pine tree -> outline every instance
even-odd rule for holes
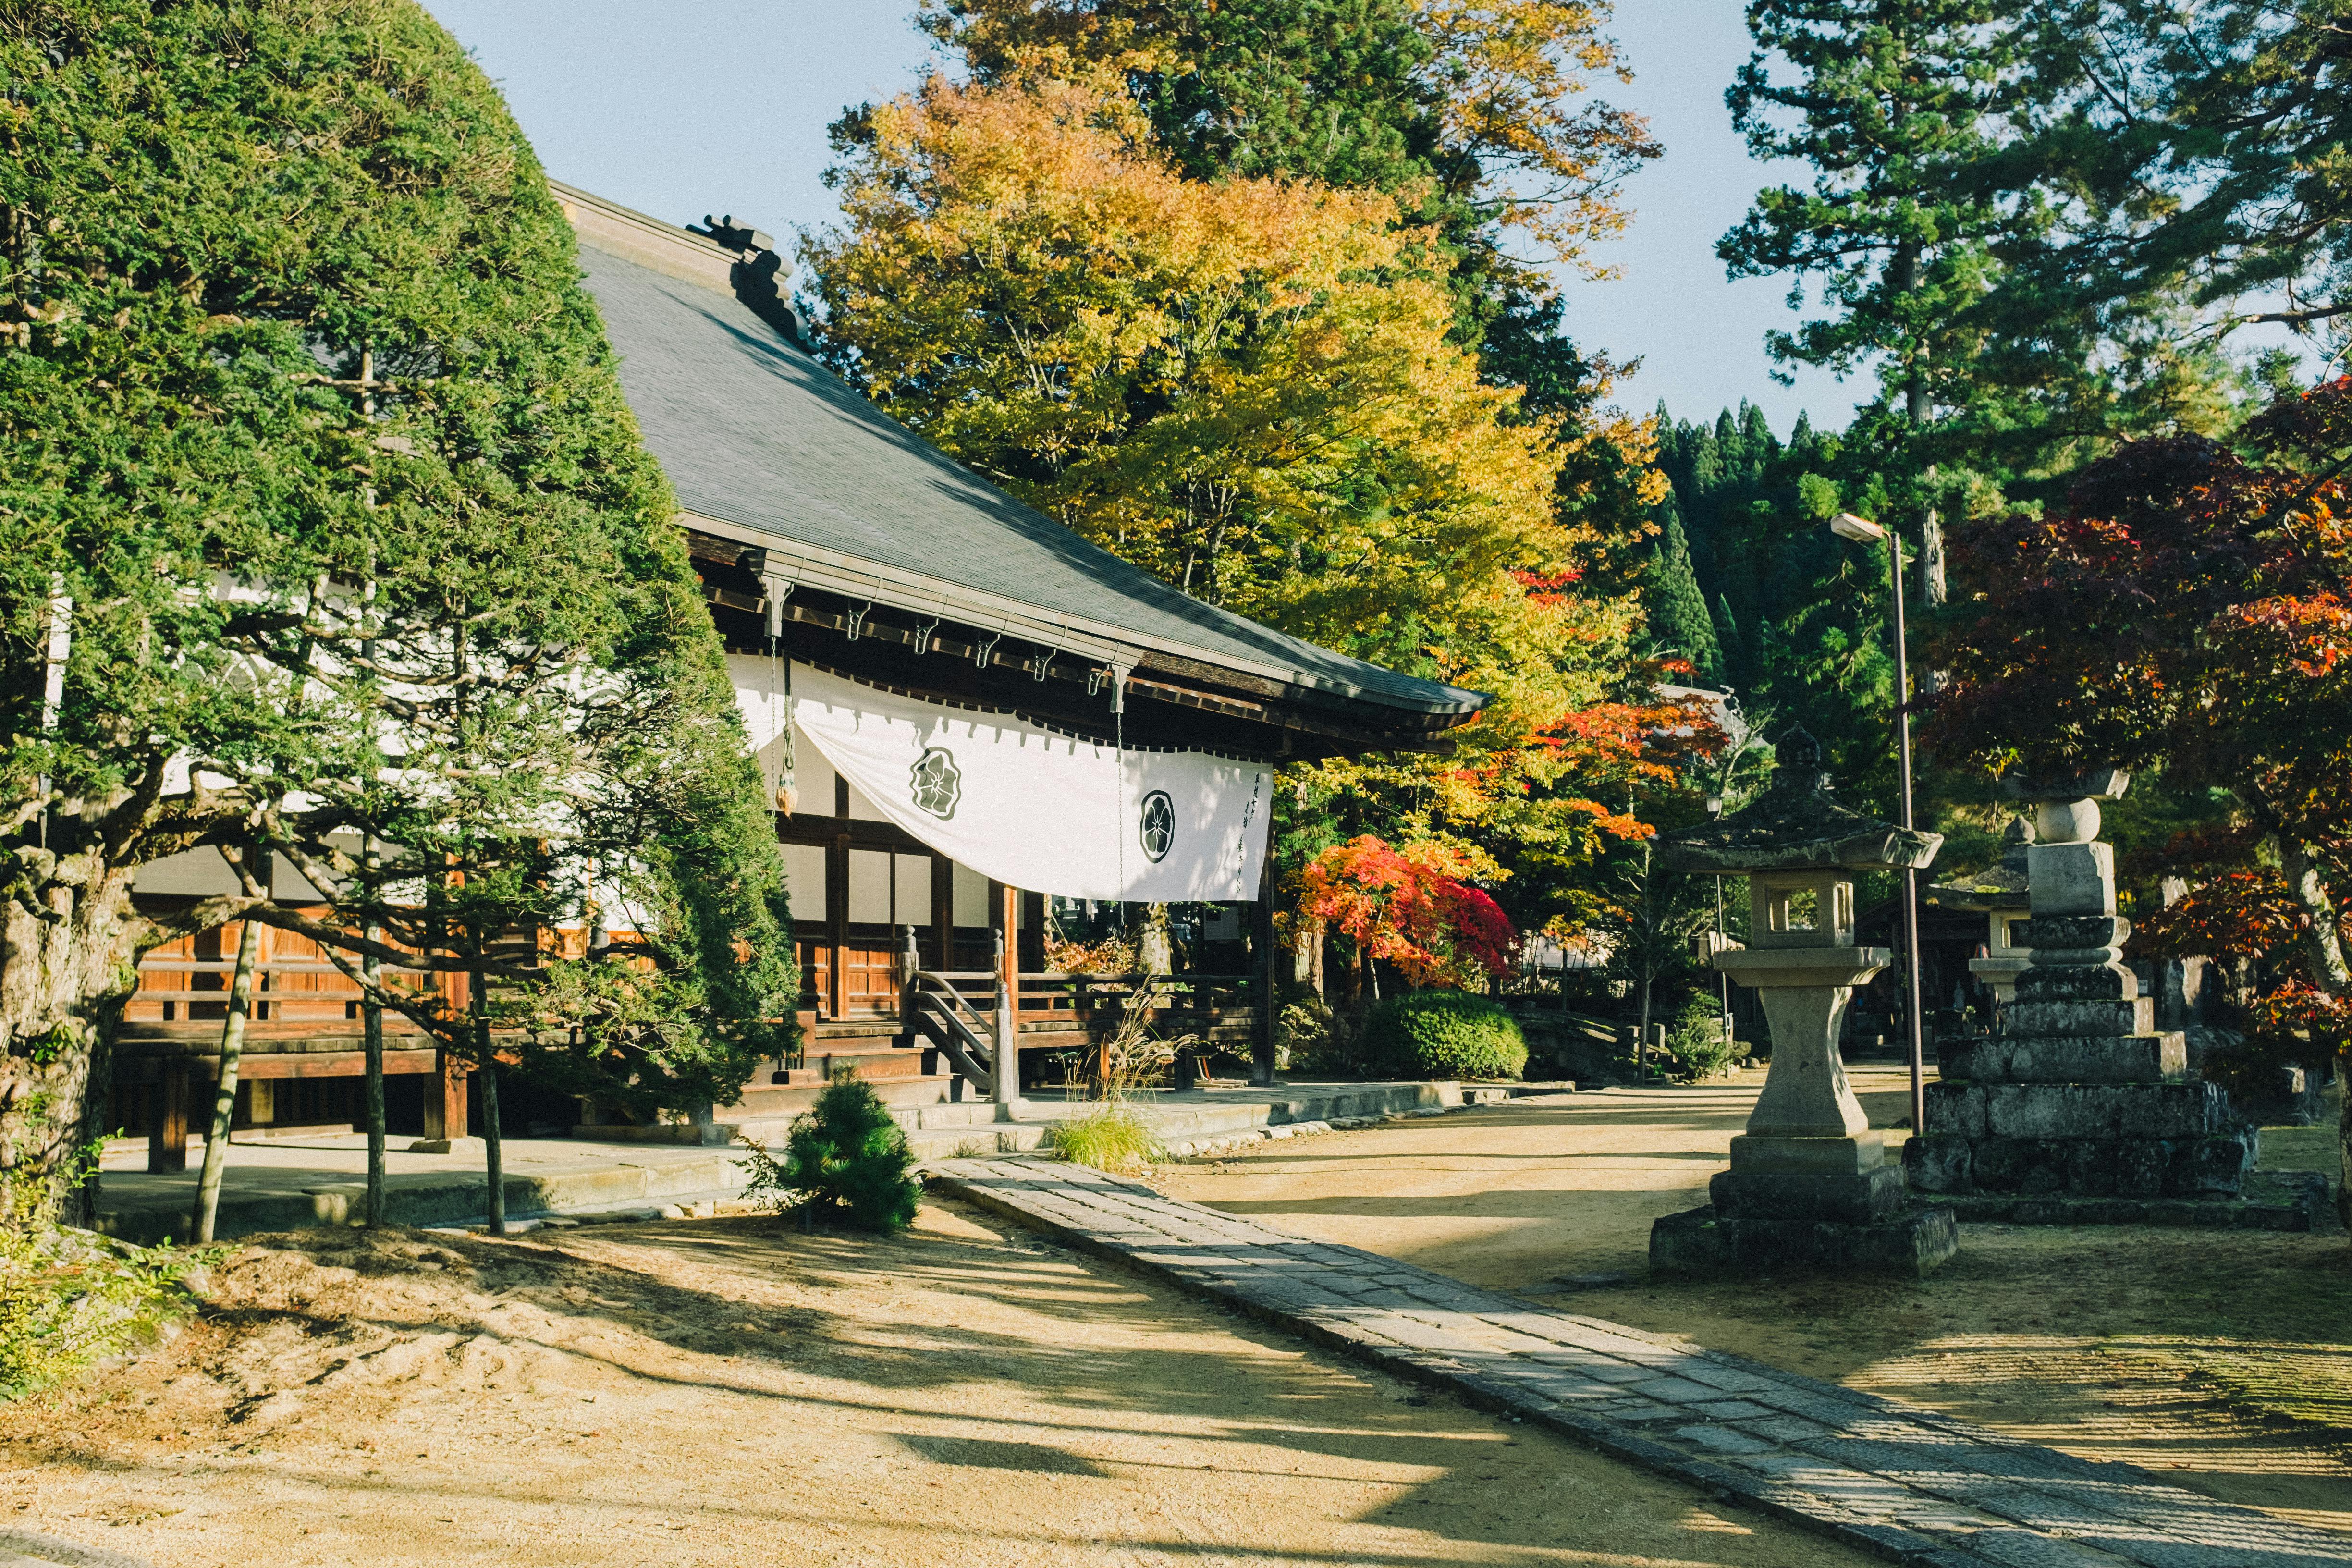
[[[1944,408],[1974,403],[1968,377],[1979,331],[1971,313],[1987,290],[1993,242],[2042,220],[2039,207],[2014,208],[1989,175],[2003,117],[2015,104],[2020,37],[2007,9],[1993,0],[1753,0],[1747,16],[1758,47],[1726,98],[1754,157],[1802,160],[1817,171],[1810,192],[1785,185],[1759,192],[1743,225],[1724,236],[1717,247],[1733,277],[1818,278],[1830,313],[1790,331],[1768,331],[1767,347],[1777,361],[1825,366],[1843,374],[1876,363],[1891,400],[1918,433]],[[1918,509],[1924,597],[1932,605],[1945,598],[1940,518],[1931,503]]]
[[[107,1034],[147,948],[240,916],[292,925],[347,952],[362,947],[357,918],[301,921],[253,887],[169,914],[134,910],[131,888],[142,864],[204,844],[248,844],[294,858],[320,889],[395,904],[370,854],[424,876],[478,869],[475,951],[377,952],[386,960],[536,986],[536,957],[484,954],[498,887],[584,902],[615,879],[662,928],[650,946],[674,1045],[725,1075],[773,1050],[793,986],[777,856],[719,647],[672,521],[676,502],[636,436],[562,216],[530,149],[479,68],[412,0],[195,0],[163,7],[117,0],[45,0],[0,11],[0,75],[8,81],[10,149],[0,175],[0,1167],[52,1167],[100,1130]],[[61,707],[42,701],[54,604],[72,609]]]

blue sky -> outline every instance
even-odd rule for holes
[[[552,175],[662,218],[680,222],[723,211],[779,234],[831,221],[836,209],[820,177],[828,158],[824,129],[845,105],[906,89],[936,58],[910,24],[911,0],[425,0],[501,86]],[[1781,279],[1727,282],[1712,247],[1761,184],[1801,178],[1802,171],[1754,163],[1731,129],[1721,94],[1749,48],[1738,0],[1631,0],[1612,24],[1637,75],[1631,87],[1604,84],[1605,96],[1649,115],[1668,153],[1636,176],[1626,190],[1635,224],[1600,258],[1623,271],[1620,280],[1570,283],[1570,329],[1581,343],[1643,364],[1618,394],[1626,405],[1645,411],[1663,398],[1679,417],[1710,417],[1718,407],[1750,398],[1784,434],[1801,407],[1836,426],[1871,386],[1804,370],[1792,389],[1773,384],[1761,340],[1767,327],[1792,323]]]

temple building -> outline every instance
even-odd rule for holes
[[[781,285],[786,268],[767,236],[724,220],[681,229],[559,184],[633,412],[677,492],[685,538],[776,805],[803,978],[803,1055],[716,1112],[736,1121],[790,1114],[837,1067],[877,1079],[894,1103],[919,1104],[964,1092],[976,1077],[1004,1100],[1035,1071],[1025,1057],[1071,1046],[1081,1007],[1044,972],[1047,898],[1100,910],[1149,900],[1191,910],[1194,948],[1228,972],[1223,994],[1201,993],[1201,1026],[1271,1072],[1273,996],[1266,847],[1275,767],[1286,762],[1423,746],[1475,715],[1485,697],[1340,656],[1188,596],[1018,501],[897,424],[811,357]],[[241,1125],[352,1122],[361,1067],[357,1000],[322,956],[271,931],[246,1048]],[[150,955],[118,1051],[117,1124],[149,1129],[155,1164],[167,1169],[216,1038],[233,928]],[[458,1135],[467,1112],[463,1073],[389,1019],[391,1089],[394,1130],[427,1138]],[[912,1038],[899,1013],[911,971],[948,977],[995,1059]],[[140,895],[169,900],[203,895],[226,870],[203,850],[149,868]],[[555,1131],[572,1112],[515,1096],[532,1131]],[[280,899],[316,898],[282,867]]]

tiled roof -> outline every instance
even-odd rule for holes
[[[621,384],[646,437],[686,509],[711,520],[1004,598],[1097,631],[1121,630],[1206,664],[1275,675],[1322,697],[1423,715],[1468,715],[1486,700],[1478,694],[1399,673],[1307,643],[1184,595],[1009,496],[897,424],[731,297],[610,253],[585,236],[580,258],[620,361]]]

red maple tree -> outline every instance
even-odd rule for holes
[[[1441,841],[1428,840],[1398,849],[1369,834],[1326,849],[1307,866],[1301,877],[1301,912],[1350,939],[1368,958],[1393,963],[1412,985],[1472,984],[1507,970],[1519,939],[1514,925],[1489,895],[1462,880],[1467,859]]]

